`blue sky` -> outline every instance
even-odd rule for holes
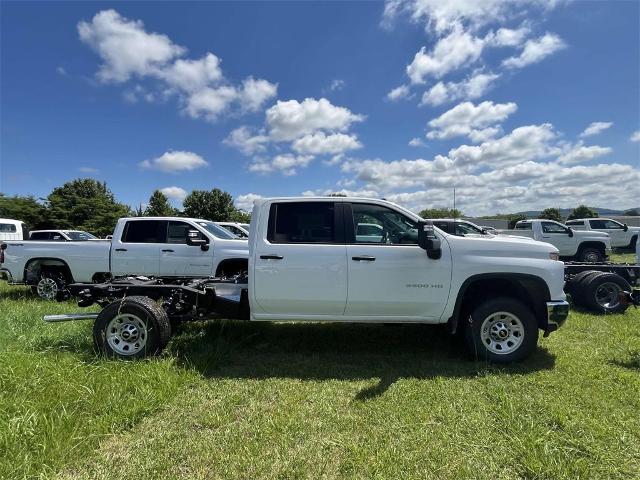
[[[394,1],[385,2],[174,2],[2,2],[0,192],[46,196],[53,187],[74,178],[89,176],[106,181],[119,199],[133,206],[145,202],[154,189],[164,188],[177,206],[188,190],[218,187],[233,193],[239,207],[247,208],[257,196],[344,193],[388,198],[413,209],[450,206],[455,185],[459,207],[470,215],[550,207],[572,207],[579,203],[612,208],[640,207],[640,2],[576,2],[543,0],[470,2]]]

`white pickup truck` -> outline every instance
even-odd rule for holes
[[[615,248],[628,248],[634,250],[640,234],[640,227],[629,226],[611,219],[603,218],[586,218],[582,219],[568,220],[565,224],[575,230],[592,231],[602,232],[608,234],[611,240],[611,246]]]
[[[470,352],[477,357],[498,362],[520,361],[535,350],[540,329],[547,335],[564,323],[569,310],[564,291],[564,269],[556,248],[546,243],[504,236],[464,237],[447,234],[408,210],[383,200],[332,197],[263,199],[255,201],[250,228],[248,275],[229,282],[206,278],[172,282],[162,279],[139,281],[134,278],[115,279],[107,283],[70,285],[70,293],[80,298],[79,306],[87,306],[97,302],[104,306],[101,314],[50,315],[46,321],[58,321],[95,318],[94,337],[97,347],[107,355],[126,358],[147,356],[158,352],[167,344],[175,318],[215,316],[235,317],[258,321],[365,322],[447,324],[451,333],[462,332]],[[358,225],[377,225],[375,235],[358,235]],[[150,300],[164,298],[163,309]],[[122,299],[107,303],[120,295]]]
[[[224,229],[207,220],[167,217],[119,218],[111,241],[71,241],[63,242],[41,241],[7,241],[2,244],[0,254],[0,277],[4,277],[9,283],[30,285],[42,298],[53,299],[66,284],[73,282],[88,282],[103,281],[111,276],[132,275],[179,277],[198,277],[231,275],[247,269],[248,248],[247,241],[239,239]],[[206,243],[194,245],[194,241],[199,239]]]
[[[571,228],[558,222],[545,219],[532,219],[517,222],[514,230],[498,230],[499,234],[523,236],[554,245],[559,251],[561,257],[592,263],[603,261],[611,251],[611,240],[608,234],[600,232],[575,231]]]

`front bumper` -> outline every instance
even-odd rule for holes
[[[564,324],[569,314],[569,303],[563,299],[559,301],[554,301],[546,302],[547,310],[547,326],[543,335],[546,337]]]

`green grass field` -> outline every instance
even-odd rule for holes
[[[44,324],[41,315],[76,310],[75,305],[45,302],[32,297],[25,288],[1,286],[0,295],[0,478],[221,478],[330,478],[619,479],[640,478],[640,311],[605,317],[573,311],[565,327],[540,343],[534,356],[518,366],[498,367],[469,360],[441,328],[420,326],[212,323],[190,324],[174,338],[162,358],[136,362],[109,361],[95,355],[91,342],[91,322]]]

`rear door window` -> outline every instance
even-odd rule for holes
[[[334,202],[289,202],[273,204],[270,209],[269,224],[267,239],[272,243],[336,243],[336,207]]]
[[[124,243],[164,243],[166,239],[167,221],[155,220],[131,220],[126,223],[121,240]]]

